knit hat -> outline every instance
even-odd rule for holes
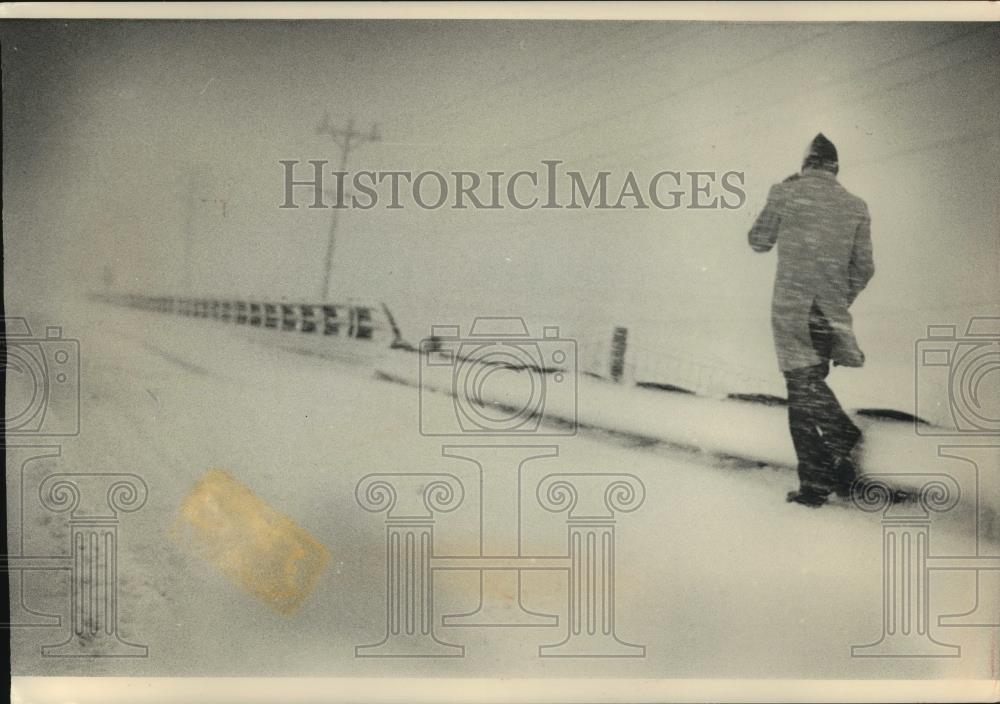
[[[820,132],[812,141],[810,145],[802,167],[823,168],[836,172],[838,165],[838,154],[835,145]]]

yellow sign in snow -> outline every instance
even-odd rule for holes
[[[249,489],[223,470],[211,469],[197,482],[182,502],[174,536],[191,544],[195,550],[245,590],[282,614],[288,614],[296,610],[312,590],[329,558],[329,551],[305,530],[258,497]]]

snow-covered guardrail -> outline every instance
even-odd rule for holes
[[[388,348],[404,346],[396,323],[386,304],[329,303],[293,302],[256,299],[226,299],[159,296],[125,293],[100,293],[93,296],[99,300],[142,310],[205,319],[278,333],[286,333],[325,339],[329,338],[369,342],[380,347]]]

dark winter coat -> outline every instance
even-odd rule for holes
[[[779,367],[784,371],[815,365],[824,361],[813,348],[808,329],[814,302],[832,327],[834,338],[831,359],[844,366],[862,366],[865,358],[854,336],[849,307],[874,275],[869,212],[864,201],[848,192],[828,170],[805,168],[802,173],[771,187],[766,205],[749,233],[749,244],[756,252],[768,252],[777,242],[778,260],[772,305],[772,326]]]

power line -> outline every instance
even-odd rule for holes
[[[574,65],[558,65],[550,68],[556,69],[556,75],[561,71],[569,80],[554,88],[550,85],[542,85],[536,80],[545,73],[535,75],[531,78],[536,79],[531,91],[521,90],[518,95],[522,104],[537,104],[539,98],[543,98],[546,102],[553,102],[554,97],[560,95],[565,96],[584,87],[588,82],[606,80],[616,78],[619,70],[616,66],[594,63],[582,70]],[[680,29],[665,35],[661,35],[650,41],[640,37],[640,43],[618,54],[616,58],[620,60],[631,54],[629,67],[634,73],[645,64],[636,63],[637,60],[652,56],[655,62],[662,63],[664,58],[672,56],[685,46],[717,29],[717,27],[698,28],[686,36],[679,36]],[[627,90],[631,87],[629,83],[618,81],[619,90]],[[669,51],[662,52],[665,44],[669,46]],[[575,60],[579,61],[579,56],[573,56]],[[510,104],[504,106],[509,110]],[[568,87],[568,91],[561,89]]]
[[[770,98],[763,106],[763,110],[759,109],[744,113],[744,117],[772,110],[783,104],[790,102],[798,102],[815,93],[822,92],[851,81],[862,76],[869,77],[875,72],[890,66],[926,53],[931,52],[951,43],[982,31],[988,27],[978,27],[971,30],[959,33],[938,42],[912,52],[905,53],[887,60],[858,69],[838,78],[823,81],[805,90],[797,90],[780,97]],[[583,156],[592,159],[596,159],[615,154],[619,154],[625,149],[634,149],[657,143],[662,143],[662,134],[637,142],[596,153],[592,152]],[[714,123],[708,124],[701,123],[695,128],[674,134],[675,137],[691,134],[701,134],[710,131],[714,127],[726,124],[725,120],[719,120]],[[673,144],[644,154],[648,157],[657,156],[670,151],[675,157],[678,152]],[[879,96],[873,91],[858,98],[856,102]],[[919,79],[935,73],[931,72],[917,77]]]
[[[465,105],[476,103],[484,99],[496,99],[501,89],[507,89],[525,81],[527,75],[522,71],[516,71],[486,85],[482,85],[478,91],[455,98],[437,107],[432,114],[436,122],[440,122],[449,115],[456,115],[461,112]],[[578,62],[582,59],[578,45],[573,47],[555,56],[536,73],[530,74],[532,78],[537,78],[563,66],[562,62],[570,58]],[[409,124],[416,118],[428,115],[427,109],[422,107],[398,114],[388,120],[393,123]],[[627,22],[626,24],[604,37],[605,43],[593,46],[593,53],[600,54],[608,40],[623,35],[641,22]],[[641,44],[625,52],[627,54],[641,47]]]
[[[625,106],[620,105],[613,111],[577,123],[529,142],[489,151],[481,158],[486,158],[519,152],[533,146],[542,144],[550,140],[591,129],[609,120],[619,118],[623,109],[630,112],[646,111],[667,100],[731,77],[732,70],[711,75],[678,90],[657,96],[653,99]],[[822,81],[803,91],[797,91],[769,100],[764,109],[772,109],[782,103],[799,101],[811,94],[828,90],[863,75],[867,76],[874,72],[930,52],[974,34],[984,31],[989,27],[979,26],[967,31],[959,32],[932,44],[850,72],[839,77]],[[832,30],[825,30],[814,34],[803,41],[787,45],[741,66],[738,72],[769,62],[778,56],[792,52],[804,45],[832,34]],[[613,149],[581,155],[595,158],[620,153],[624,149],[639,147],[662,141],[662,134],[626,145],[618,145]],[[708,33],[710,29],[680,38],[680,44],[674,43],[672,50],[655,57],[661,61],[666,56],[671,56],[679,46]],[[658,42],[653,42],[653,49],[647,42],[629,49],[626,54],[642,50],[639,56],[644,56],[656,51]],[[590,79],[611,75],[607,70],[591,71],[574,74],[574,80],[591,73]],[[677,38],[675,32],[663,39],[675,42]],[[580,84],[578,80],[571,85],[571,90],[579,90]],[[530,102],[531,92],[524,91],[519,97],[528,97]],[[704,132],[706,125],[698,125],[698,132]],[[435,143],[421,146],[436,147],[442,146]],[[863,99],[870,98],[872,94],[866,94]],[[759,109],[748,114],[760,113]],[[549,70],[560,66],[548,66]],[[666,150],[662,149],[654,153],[661,153]],[[459,105],[464,101],[459,101],[454,105]]]
[[[995,56],[995,48],[990,48],[961,61],[906,79],[902,80],[881,88],[875,89],[860,96],[858,100],[863,101],[873,98],[880,98],[890,93],[922,83],[929,79],[933,79],[957,69],[972,65],[981,66],[982,59],[987,56]]]
[[[546,76],[549,80],[561,73],[571,72],[571,80],[565,83],[572,92],[588,82],[610,79],[617,71],[613,66],[609,68],[599,62],[586,62],[577,49],[553,59],[536,72],[529,74],[521,73],[510,75],[488,86],[485,90],[472,95],[450,101],[433,112],[420,112],[412,111],[406,115],[428,115],[433,117],[437,123],[442,124],[468,113],[468,108],[472,105],[484,112],[484,105],[502,102],[497,110],[509,115],[515,108],[522,105],[537,105],[541,95],[549,102],[553,96],[567,93],[559,87],[554,88],[540,84],[538,80]],[[619,59],[632,55],[631,60],[635,61],[653,55],[659,61],[674,54],[680,46],[711,32],[717,28],[699,28],[688,35],[678,37],[682,29],[676,29],[667,34],[658,33],[654,36],[640,36],[638,44],[627,48],[617,54]],[[424,151],[441,148],[442,144],[433,142],[421,144],[404,144]],[[608,41],[590,51],[591,56],[609,51]],[[585,69],[577,69],[573,65],[562,63],[566,59],[585,64]],[[516,100],[506,100],[503,94],[515,91]],[[622,35],[632,27],[625,27],[608,36]],[[663,44],[670,44],[672,50],[659,54]],[[393,122],[399,120],[399,116],[391,118]]]
[[[861,165],[882,162],[890,158],[906,156],[927,152],[946,147],[967,143],[984,137],[997,136],[997,130],[995,126],[990,126],[986,128],[944,138],[930,142],[925,142],[907,146],[901,149],[876,155],[870,158],[854,162],[853,165]]]
[[[735,75],[731,71],[717,73],[682,88],[630,106],[618,106],[615,110],[578,123],[534,141],[488,152],[483,158],[491,158],[497,156],[516,153],[551,140],[595,127],[606,121],[619,118],[623,110],[632,113],[647,110],[667,100]],[[849,82],[854,79],[936,50],[960,40],[987,30],[989,26],[978,26],[970,30],[959,32],[929,45],[850,72],[846,75],[820,82],[804,91],[796,91],[768,101],[763,110],[773,109],[782,103],[798,101],[811,94],[824,91]],[[805,44],[833,34],[833,30],[825,30],[810,36],[806,40],[788,45],[741,66],[737,73],[769,61],[781,55],[794,51]],[[663,141],[661,134],[626,145],[618,145],[612,149],[578,155],[578,158],[589,158],[594,159],[621,153],[623,149],[636,148]],[[703,123],[696,128],[680,134],[704,133],[708,127]],[[645,155],[648,156],[664,153],[673,147],[666,147]],[[761,113],[759,109],[746,114]],[[724,121],[717,121],[715,125],[723,125]]]
[[[721,79],[726,79],[749,68],[770,61],[779,56],[796,50],[819,38],[831,34],[833,30],[825,30],[811,35],[803,40],[792,43],[752,61],[742,65],[735,72],[730,68],[713,74],[677,90],[658,95],[651,99],[630,105],[615,105],[611,110],[592,118],[574,124],[556,133],[547,135],[533,141],[488,154],[486,158],[508,153],[516,153],[532,147],[541,145],[552,139],[556,139],[597,126],[610,120],[618,120],[625,111],[631,114],[638,110],[647,110],[685,93],[705,87]]]

